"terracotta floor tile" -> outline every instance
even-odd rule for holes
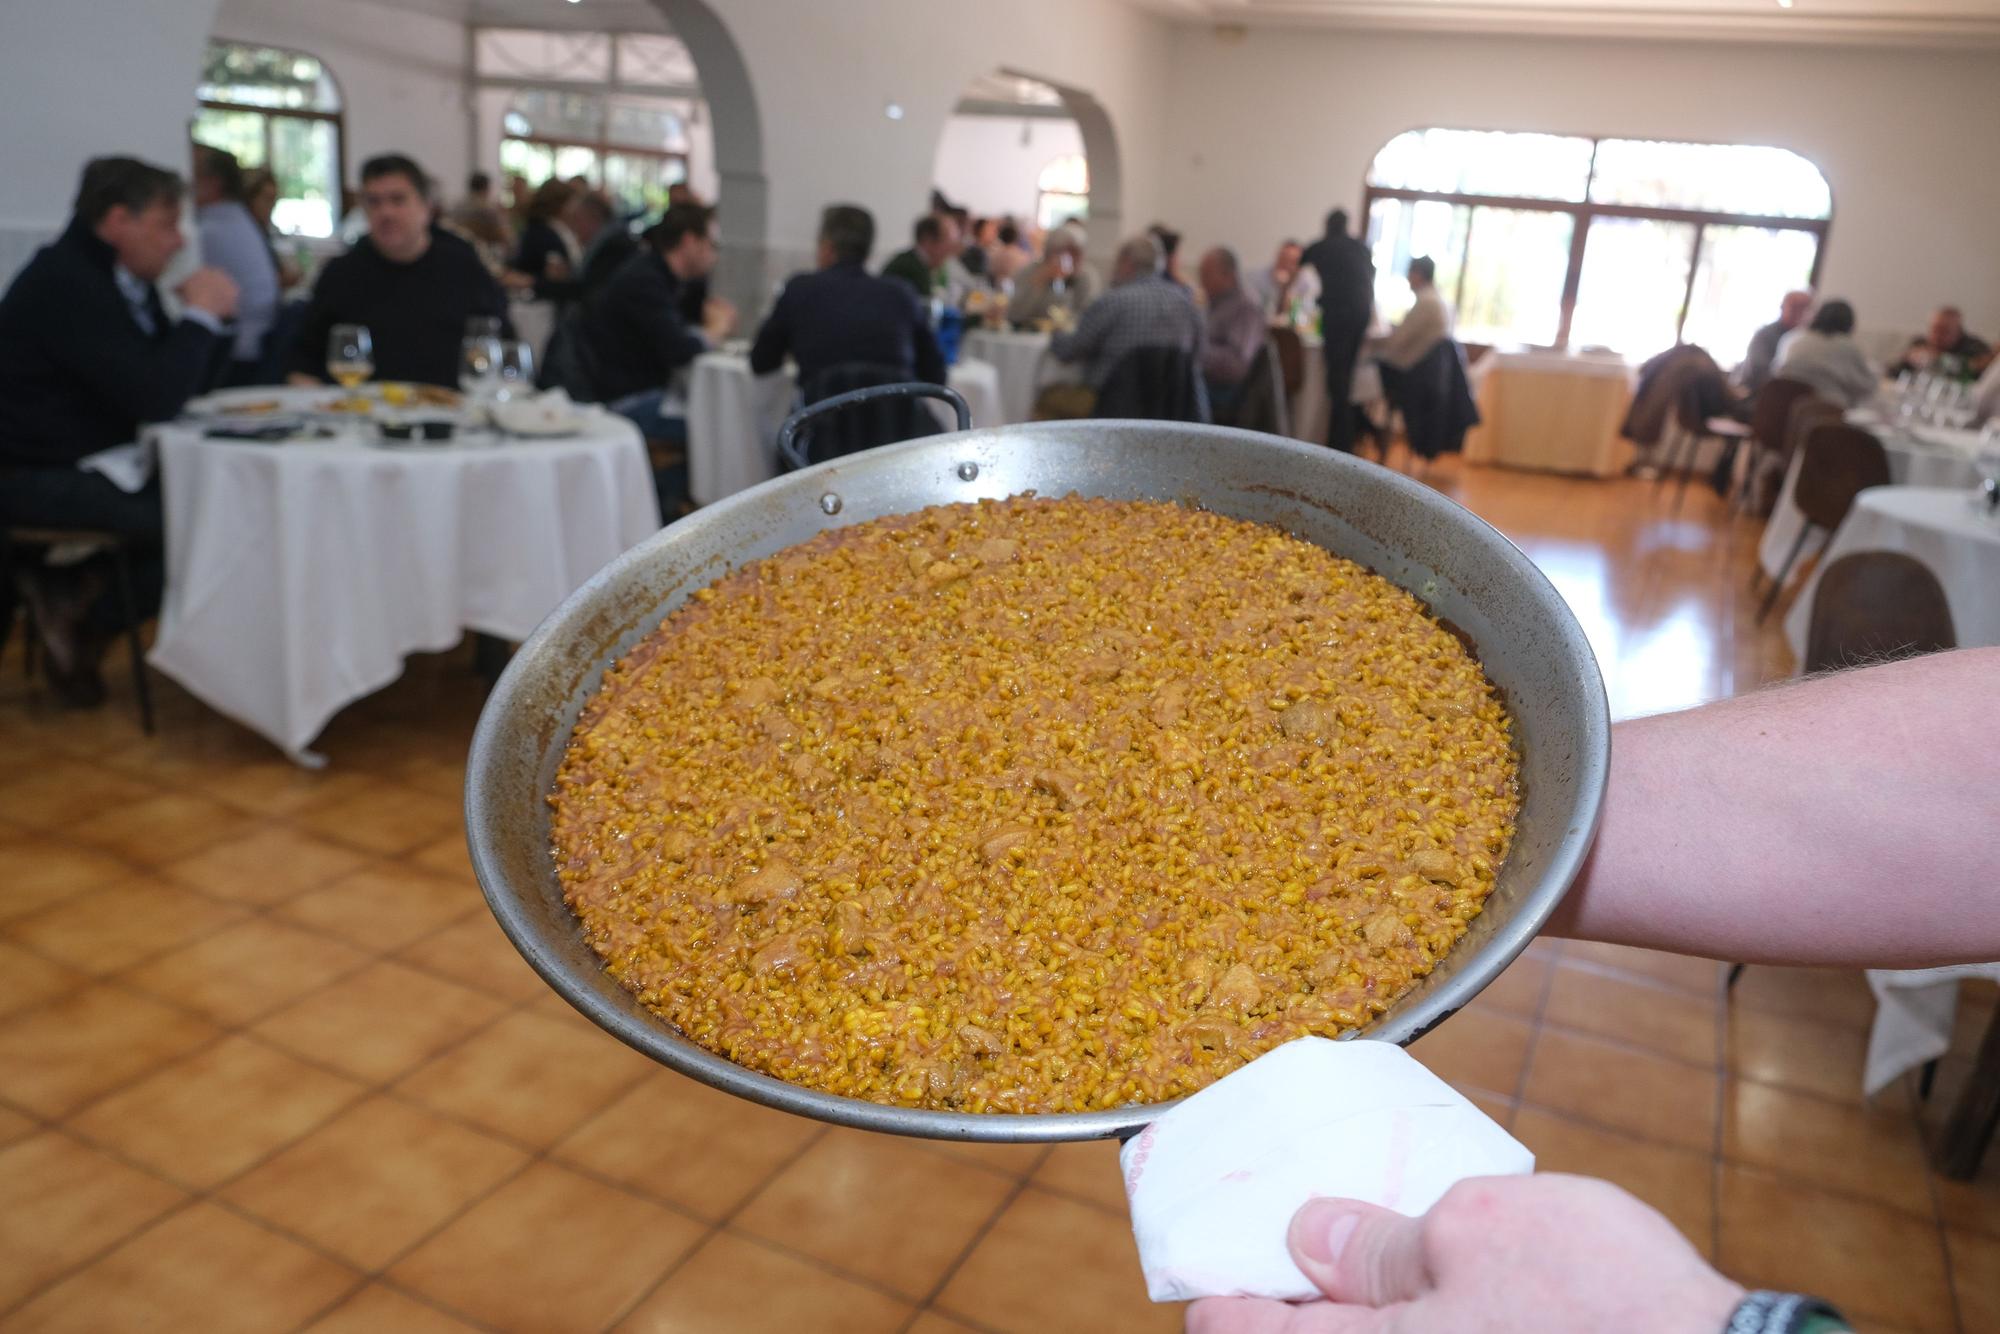
[[[1545,1028],[1539,1035],[1522,1101],[1644,1138],[1708,1152],[1714,1143],[1716,1078],[1713,1072],[1581,1035]]]
[[[1713,1064],[1717,1057],[1718,1033],[1716,1004],[1711,997],[1669,986],[1637,976],[1605,973],[1566,964],[1557,968],[1543,1019],[1545,1023],[1608,1037],[1697,1064]]]
[[[16,943],[82,971],[100,975],[118,971],[208,934],[241,917],[241,910],[155,881],[135,877],[122,884],[73,898],[7,924],[5,934]]]
[[[1563,954],[1564,965],[1576,965],[1634,975],[1672,986],[1713,1001],[1723,966],[1716,961],[1652,950],[1584,941],[1571,941]]]
[[[928,1151],[889,1136],[837,1128],[788,1167],[747,1205],[733,1224],[917,1301],[922,1302],[1016,1187],[1011,1179]]]
[[[595,1332],[642,1297],[703,1235],[702,1227],[680,1215],[544,1162],[504,1185],[392,1268],[390,1279],[498,1329],[546,1334]]]
[[[454,832],[408,855],[406,860],[412,864],[455,881],[474,882],[474,875],[465,836],[460,832]]]
[[[215,1036],[217,1029],[202,1019],[121,989],[98,985],[20,1013],[0,1024],[0,1097],[49,1118],[64,1115],[82,1103],[181,1056]]]
[[[1117,1141],[1058,1144],[1030,1179],[1037,1185],[1085,1200],[1122,1216],[1129,1214]]]
[[[438,1309],[379,1284],[371,1284],[308,1327],[303,1334],[476,1334],[477,1327],[454,1318]]]
[[[128,863],[91,848],[36,839],[0,843],[0,923],[40,910],[79,894],[105,888],[132,877],[133,869]]]
[[[185,1184],[204,1189],[232,1177],[266,1155],[306,1134],[363,1091],[360,1084],[313,1068],[248,1038],[231,1037],[96,1103],[69,1123],[75,1132]]]
[[[358,793],[322,807],[317,805],[295,818],[299,825],[325,837],[385,856],[395,856],[432,843],[461,823],[461,802],[410,789],[378,782]]]
[[[1954,1327],[1939,1229],[1931,1220],[1783,1181],[1766,1173],[1726,1165],[1721,1169],[1719,1269],[1745,1285],[1819,1294],[1854,1315],[1876,1317],[1920,1330],[1948,1334]]]
[[[1751,1080],[1857,1104],[1862,1101],[1867,1037],[1865,1030],[1731,1005],[1725,1016],[1728,1068],[1734,1073]]]
[[[335,767],[317,771],[308,770],[289,761],[274,757],[264,762],[241,766],[219,773],[196,776],[193,784],[206,794],[245,812],[276,818],[288,817],[317,806],[326,806],[366,792],[372,785],[367,777]]]
[[[560,1142],[550,1153],[558,1160],[673,1203],[704,1218],[718,1221],[733,1212],[783,1164],[819,1133],[819,1126],[805,1119],[755,1105],[667,1070],[654,1072]]]
[[[421,1103],[538,1149],[547,1147],[604,1107],[654,1068],[651,1062],[578,1019],[571,1023],[532,1013],[516,1013],[424,1065],[403,1080],[398,1089]]]
[[[89,983],[88,975],[8,943],[0,942],[0,1016],[47,1001]]]
[[[416,967],[512,1001],[533,1000],[550,990],[509,941],[489,912],[473,913],[400,952],[398,957]]]
[[[185,1199],[184,1193],[149,1175],[120,1163],[64,1135],[45,1131],[0,1150],[0,1279],[0,1312],[58,1275],[105,1250]]]
[[[1780,967],[1767,965],[1751,965],[1727,995],[1734,1006],[1867,1030],[1872,1024],[1876,1006],[1862,972],[1855,970]]]
[[[9,1334],[100,1334],[114,1330],[197,1330],[207,1334],[261,1334],[293,1328],[337,1298],[357,1278],[353,1273],[213,1204],[198,1203],[133,1238],[107,1256],[45,1292],[11,1316]]]
[[[95,812],[139,802],[160,794],[158,786],[88,761],[53,759],[36,766],[31,774],[0,786],[0,818],[33,829],[53,829],[73,825]]]
[[[1562,1118],[1533,1108],[1523,1108],[1515,1119],[1513,1133],[1537,1155],[1536,1170],[1602,1178],[1617,1184],[1659,1210],[1706,1256],[1714,1253],[1713,1161],[1707,1153],[1646,1142]]]
[[[227,1025],[245,1025],[365,964],[368,955],[327,937],[259,917],[222,930],[194,944],[155,959],[123,974],[121,979],[173,1003],[194,1010]]]
[[[183,793],[168,793],[128,803],[87,818],[70,829],[74,837],[145,866],[162,866],[248,832],[255,822],[241,812],[209,798]]]
[[[1410,1047],[1410,1053],[1435,1074],[1455,1084],[1467,1084],[1505,1097],[1514,1095],[1526,1057],[1532,1026],[1522,1019],[1474,1008],[1460,1011]]]
[[[462,754],[451,760],[419,758],[401,764],[396,770],[397,781],[431,795],[454,801],[463,801],[465,781],[465,758]]]
[[[0,1146],[8,1145],[26,1138],[39,1131],[41,1124],[23,1112],[0,1104]]]
[[[1504,1129],[1510,1129],[1518,1111],[1518,1103],[1512,1099],[1499,1097],[1469,1085],[1454,1088]]]
[[[396,950],[434,932],[459,917],[485,910],[484,901],[474,888],[391,862],[372,865],[289,901],[275,910],[279,917],[338,936],[364,948],[380,951]]]
[[[392,960],[381,961],[343,978],[259,1022],[253,1031],[262,1038],[298,1055],[374,1084],[393,1080],[500,1014],[504,1004],[496,998],[443,980]]]
[[[934,1311],[927,1310],[920,1315],[914,1324],[909,1327],[907,1334],[977,1334],[973,1327],[943,1316]]]
[[[1951,1226],[2000,1238],[2000,1151],[1989,1151],[1980,1173],[1970,1182],[1950,1181],[1932,1174],[1940,1217]]]
[[[1761,1084],[1732,1080],[1724,1089],[1724,1153],[1728,1159],[1805,1180],[1809,1184],[1860,1195],[1927,1217],[1933,1210],[1924,1149],[1913,1118],[1907,1112],[1840,1104]]]
[[[1148,1300],[1128,1222],[1096,1209],[1030,1187],[1013,1202],[946,1287],[935,1304],[946,1316],[963,1316],[987,1327],[1024,1334],[1094,1334],[1098,1331],[1181,1330],[1184,1310],[1178,1305],[1156,1305]]]
[[[285,827],[266,827],[164,866],[165,873],[179,884],[212,896],[260,906],[276,903],[322,885],[363,865],[368,859],[364,853]]]
[[[1532,1020],[1538,1017],[1553,964],[1547,957],[1527,952],[1519,957],[1498,977],[1480,992],[1473,1005]]]
[[[376,1097],[354,1106],[228,1186],[222,1193],[229,1201],[365,1270],[379,1269],[529,1161],[521,1150],[393,1099]]]
[[[2000,1238],[1951,1228],[1947,1233],[1954,1285],[1962,1328],[1970,1334],[1975,1331],[2000,1331]]]
[[[1049,1152],[1048,1146],[1043,1145],[925,1140],[923,1146],[951,1157],[960,1159],[1018,1179],[1024,1179],[1032,1175]]]
[[[614,1330],[616,1334],[784,1334],[807,1330],[827,1334],[894,1334],[910,1319],[911,1308],[891,1297],[778,1252],[755,1241],[725,1233],[712,1237]]]

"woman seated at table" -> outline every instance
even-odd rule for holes
[[[1856,317],[1852,306],[1842,299],[1824,302],[1806,328],[1789,333],[1779,345],[1774,376],[1806,382],[1821,396],[1846,408],[1856,407],[1872,398],[1882,381],[1853,338]]]

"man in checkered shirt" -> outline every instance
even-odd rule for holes
[[[1127,240],[1119,250],[1110,289],[1086,309],[1073,330],[1055,335],[1049,349],[1058,361],[1081,366],[1083,379],[1092,389],[1100,389],[1121,357],[1141,348],[1174,347],[1198,358],[1203,338],[1203,316],[1187,289],[1161,275],[1158,245],[1148,236]]]

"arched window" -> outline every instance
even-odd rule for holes
[[[1089,177],[1086,158],[1078,153],[1056,158],[1043,167],[1037,179],[1038,195],[1037,221],[1042,228],[1049,229],[1071,219],[1087,219],[1089,212]]]
[[[319,59],[296,51],[224,41],[209,42],[199,92],[201,108],[191,127],[194,141],[231,152],[244,168],[268,168],[278,183],[278,200],[271,219],[278,230],[307,237],[332,236],[339,210],[344,173],[341,99],[333,79]]]
[[[693,107],[684,99],[529,88],[515,92],[502,119],[501,166],[533,182],[582,175],[630,211],[656,211],[665,206],[668,187],[687,180],[690,145],[687,118]]]
[[[1367,180],[1367,237],[1377,264],[1377,306],[1391,318],[1411,304],[1402,275],[1411,256],[1428,254],[1436,261],[1438,287],[1457,312],[1459,336],[1470,342],[1556,347],[1601,347],[1642,358],[1682,340],[1701,344],[1726,366],[1740,359],[1754,330],[1771,319],[1783,292],[1813,284],[1831,214],[1831,193],[1825,178],[1807,158],[1780,148],[1433,128],[1399,134],[1377,154]]]

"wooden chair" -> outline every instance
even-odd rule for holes
[[[1851,509],[1856,496],[1866,488],[1890,484],[1886,454],[1878,439],[1866,432],[1841,423],[1825,422],[1813,427],[1805,439],[1802,460],[1793,496],[1806,521],[1760,607],[1755,620],[1761,624],[1775,605],[1791,571],[1813,530],[1820,529],[1828,541]]]
[[[1726,448],[1734,451],[1749,435],[1749,427],[1731,418],[1704,416],[1703,403],[1722,401],[1723,395],[1719,370],[1689,376],[1676,400],[1675,419],[1680,435],[1667,456],[1656,484],[1663,483],[1678,470],[1679,476],[1675,494],[1674,508],[1677,512],[1682,503],[1702,442],[1709,439],[1721,440]]]
[[[1924,563],[1904,553],[1866,550],[1845,555],[1825,568],[1815,589],[1803,669],[1807,674],[1829,671],[1881,659],[1930,653],[1956,648],[1955,628],[1942,585]]]
[[[1281,375],[1283,391],[1288,403],[1295,399],[1305,379],[1305,350],[1299,333],[1288,325],[1273,325],[1270,330],[1269,345],[1274,349]]]
[[[1773,378],[1757,394],[1750,421],[1751,456],[1743,473],[1736,497],[1740,508],[1752,497],[1761,459],[1768,455],[1782,467],[1788,456],[1789,428],[1797,405],[1808,400],[1824,403],[1810,386],[1803,382],[1786,378]]]
[[[5,583],[11,592],[15,561],[38,565],[52,548],[85,544],[108,552],[113,570],[113,587],[125,631],[143,734],[154,735],[155,722],[130,574],[130,542],[121,535],[94,530],[45,527],[14,527],[0,530],[0,583]],[[24,643],[30,670],[40,633],[31,607],[22,606],[21,613],[26,632]],[[0,623],[0,646],[4,646],[7,627]]]

